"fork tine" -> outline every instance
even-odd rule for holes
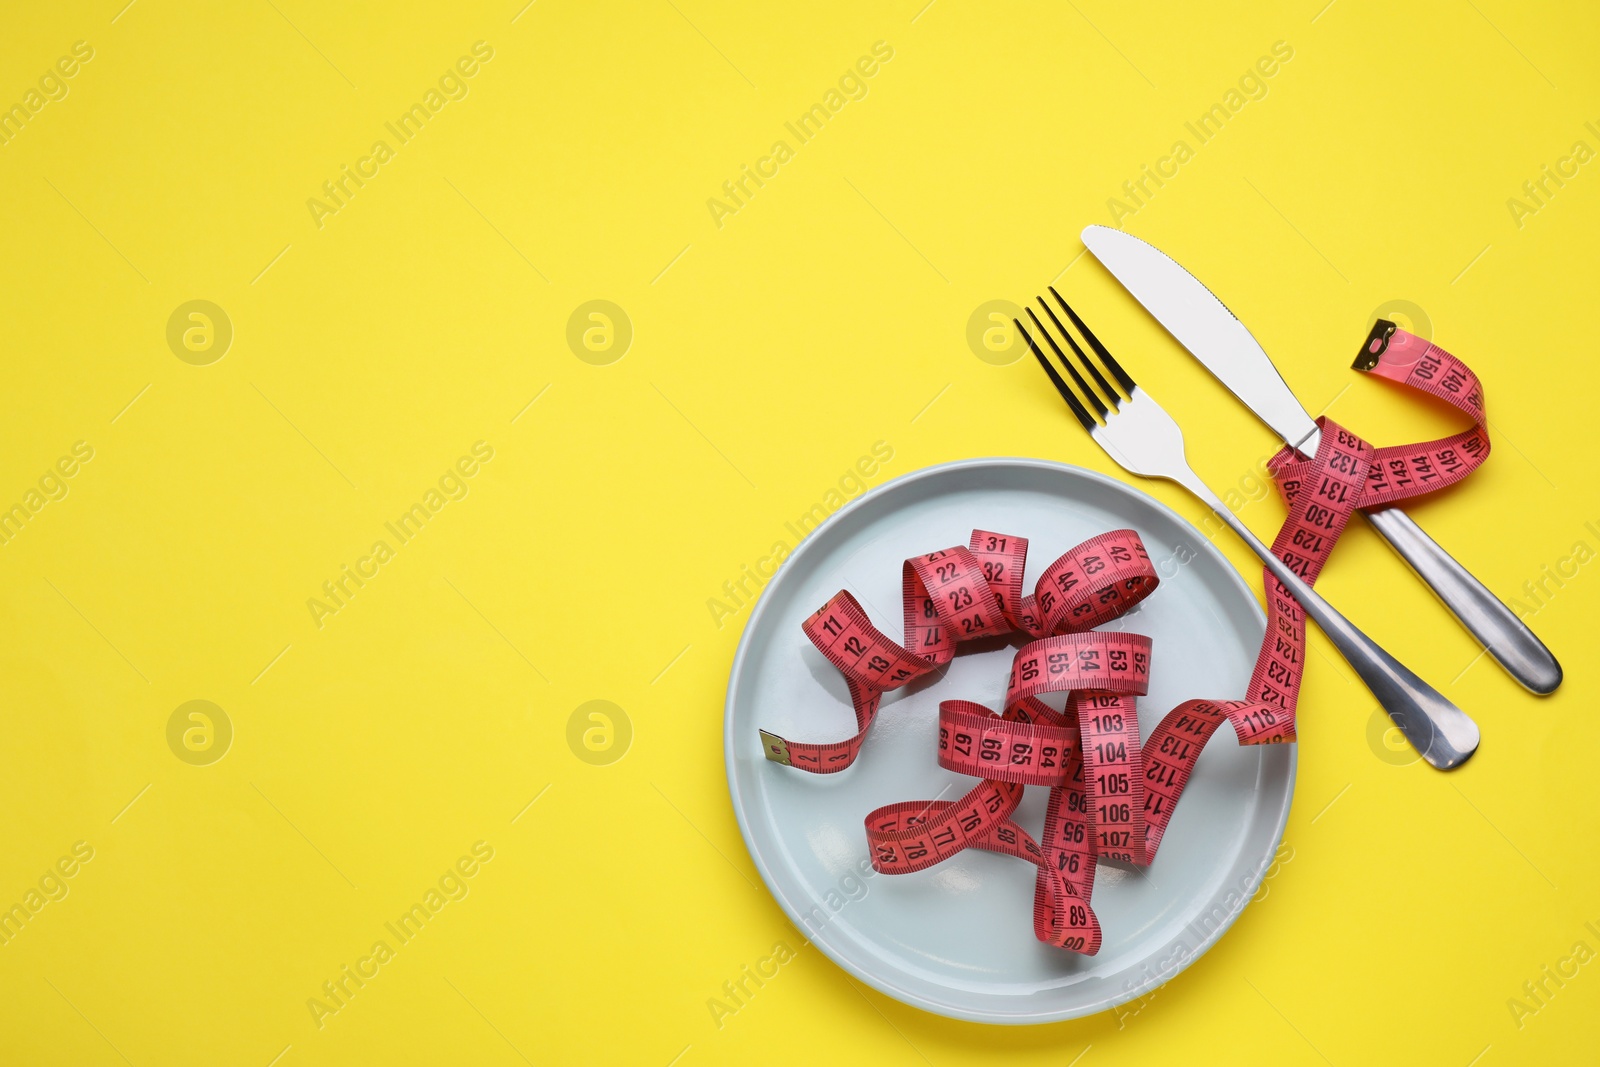
[[[1119,406],[1122,399],[1121,395],[1106,379],[1077,343],[1068,329],[1064,326],[1042,297],[1037,297],[1038,301],[1063,337],[1065,338],[1084,367],[1104,391],[1104,395],[1113,407]]]
[[[1130,395],[1136,387],[1135,383],[1093,333],[1051,285],[1049,290],[1065,312],[1093,349],[1118,381]]]
[[[1096,428],[1097,424],[1073,393],[1071,389],[1051,364],[1048,359],[1019,320],[1013,319],[1014,324],[1023,337],[1056,388],[1085,429],[1091,432]]]
[[[1052,335],[1043,325],[1030,307],[1027,312],[1041,334],[1054,352],[1061,364],[1071,376],[1073,380],[1100,416],[1102,420],[1108,416],[1109,411],[1098,394],[1093,390],[1067,359]]]

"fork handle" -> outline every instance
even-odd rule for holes
[[[1473,720],[1351,623],[1271,551],[1191,470],[1183,484],[1209,506],[1263,561],[1269,571],[1284,585],[1325,633],[1379,701],[1399,729],[1429,764],[1440,770],[1455,768],[1471,756],[1478,747],[1481,733]]]
[[[1376,530],[1434,592],[1464,626],[1518,683],[1538,695],[1553,693],[1563,679],[1563,669],[1548,648],[1513,612],[1398,507],[1364,512]]]

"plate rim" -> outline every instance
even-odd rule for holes
[[[1187,519],[1158,498],[1099,471],[1063,462],[1032,457],[981,457],[939,463],[908,472],[872,488],[847,503],[806,536],[784,560],[782,568],[763,589],[743,629],[728,675],[723,721],[725,773],[730,800],[745,848],[767,891],[797,930],[804,930],[800,912],[778,889],[766,858],[755,848],[744,802],[736,781],[736,743],[734,732],[734,691],[754,637],[772,600],[768,595],[791,563],[819,543],[818,532],[896,487],[962,470],[991,467],[1034,468],[1085,478],[1145,502],[1197,536],[1197,551],[1211,555],[1242,595],[1264,631],[1267,619],[1255,591],[1229,559]],[[1055,1011],[996,1014],[933,1002],[854,963],[817,935],[807,938],[834,964],[890,998],[934,1015],[990,1025],[1038,1025],[1094,1016],[1141,997],[1173,980],[1214,947],[1252,901],[1271,864],[1263,862],[1251,876],[1237,906],[1168,973],[1137,981],[1132,987],[1083,1005]],[[1273,856],[1281,847],[1297,784],[1299,743],[1283,747],[1289,749],[1285,792],[1273,826]]]

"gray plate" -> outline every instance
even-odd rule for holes
[[[853,591],[880,629],[901,636],[901,562],[909,556],[967,542],[973,526],[1030,538],[1027,589],[1062,551],[1093,535],[1118,526],[1138,530],[1159,570],[1161,587],[1133,612],[1111,624],[1153,638],[1151,693],[1140,701],[1140,726],[1145,737],[1173,705],[1194,697],[1238,698],[1247,684],[1265,624],[1253,592],[1200,532],[1158,501],[1117,481],[1078,467],[1030,459],[984,459],[930,467],[881,486],[837,512],[791,555],[765,590],[744,632],[732,670],[724,724],[730,797],[749,852],[776,901],[814,944],[846,971],[900,1001],[942,1015],[986,1023],[1042,1023],[1089,1015],[1136,998],[1171,978],[1211,946],[1251,899],[1281,840],[1292,797],[1297,755],[1294,745],[1240,747],[1227,726],[1219,730],[1202,756],[1149,871],[1101,862],[1093,900],[1105,937],[1099,954],[1088,958],[1040,944],[1031,931],[1034,868],[1011,858],[971,849],[923,873],[891,877],[871,872],[862,821],[873,808],[896,801],[959,796],[977,782],[936,764],[937,704],[957,696],[1000,708],[1014,647],[997,641],[956,659],[944,675],[889,694],[854,767],[830,776],[812,775],[764,760],[757,727],[797,740],[836,740],[855,732],[846,684],[802,634],[801,622],[842,587]],[[1048,791],[1031,787],[1015,819],[1037,837]]]

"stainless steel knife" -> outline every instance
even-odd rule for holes
[[[1298,401],[1265,351],[1248,330],[1209,289],[1162,251],[1122,231],[1092,224],[1081,233],[1086,246],[1144,308],[1285,442],[1308,454],[1315,452],[1321,435],[1312,417]],[[1564,673],[1553,655],[1516,615],[1397,506],[1364,513],[1373,526],[1514,679],[1533,692],[1546,695],[1558,688]]]

